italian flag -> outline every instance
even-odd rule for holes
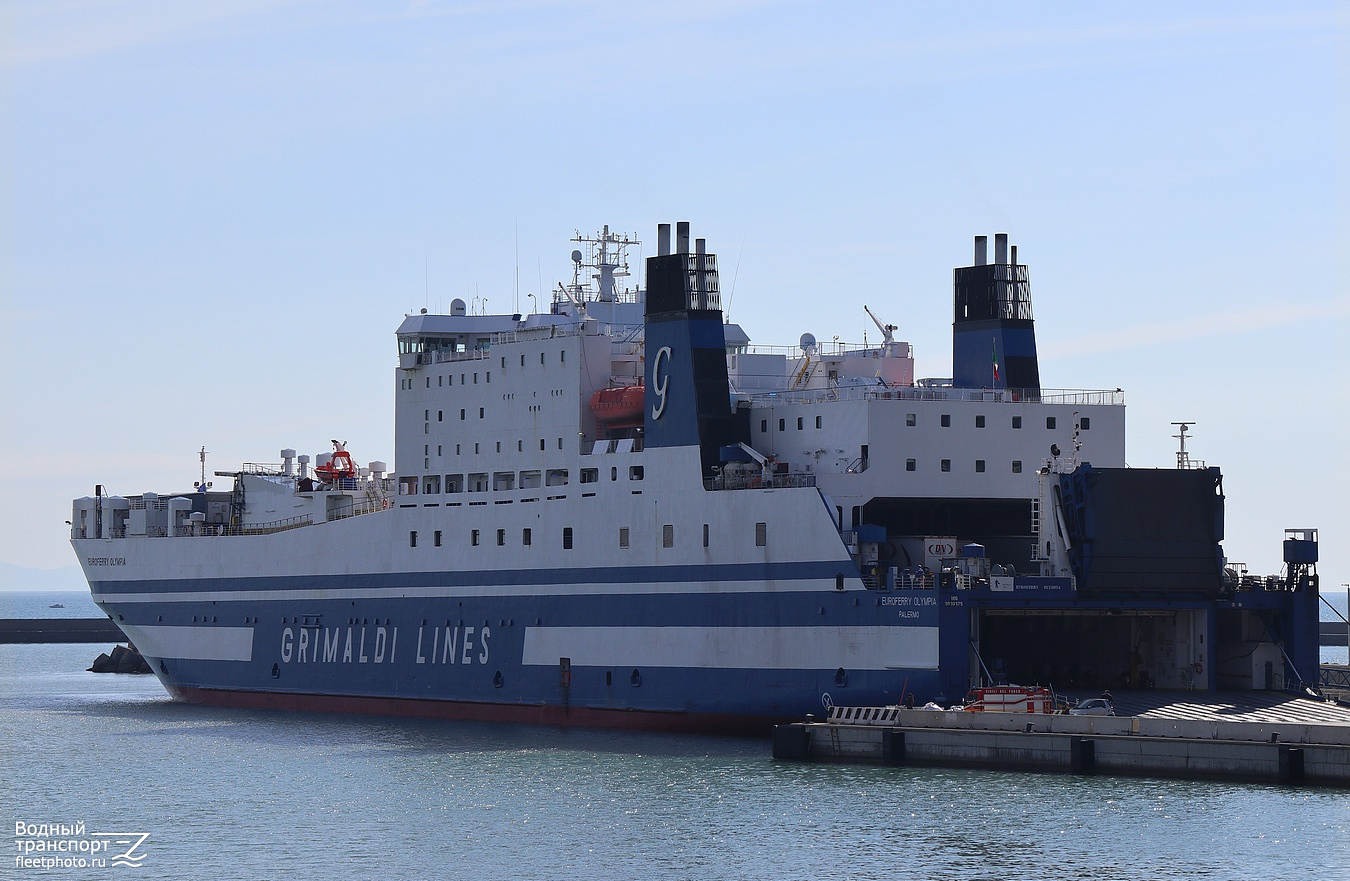
[[[999,370],[999,366],[996,345],[996,341],[991,341],[992,361],[992,372],[993,380],[996,384],[1000,378]]]

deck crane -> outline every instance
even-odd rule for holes
[[[896,325],[884,324],[872,311],[868,306],[864,304],[864,309],[883,334],[883,341],[884,355],[889,356],[895,354],[894,350],[895,346],[894,331],[898,329]]]

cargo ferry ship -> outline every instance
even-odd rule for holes
[[[121,626],[173,697],[204,704],[692,731],[759,731],[835,704],[876,705],[959,699],[970,687],[1014,680],[1067,687],[1292,688],[1317,672],[1316,530],[1289,533],[1285,573],[1258,579],[1224,557],[1222,475],[1180,453],[1176,469],[1126,469],[1123,392],[1041,388],[1027,267],[1004,235],[976,238],[973,264],[955,269],[952,376],[916,380],[912,347],[871,309],[881,341],[862,345],[820,342],[806,332],[794,347],[758,347],[721,313],[717,260],[684,224],[662,225],[638,286],[627,261],[637,237],[609,231],[574,238],[571,283],[559,283],[545,312],[479,315],[455,299],[448,314],[408,314],[397,329],[395,472],[378,460],[361,467],[340,439],[314,459],[284,448],[277,463],[246,463],[182,492],[96,493],[73,501],[72,541],[96,602]]]

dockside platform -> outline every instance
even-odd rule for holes
[[[1014,770],[1257,781],[1274,783],[1350,787],[1350,710],[1330,703],[1261,692],[1135,692],[1115,697],[1118,716],[1081,716],[992,712],[932,711],[894,707],[866,708],[833,707],[828,719],[776,726],[772,752],[776,759],[799,761],[961,766]]]

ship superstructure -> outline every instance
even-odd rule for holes
[[[125,629],[173,695],[210,703],[695,730],[752,730],[838,702],[873,705],[958,695],[1009,668],[1072,678],[1181,680],[1177,671],[1222,662],[1229,677],[1260,687],[1258,662],[1223,662],[1215,636],[1236,627],[1228,642],[1293,679],[1303,661],[1297,627],[1316,580],[1235,602],[1226,595],[1216,468],[1149,484],[1194,503],[1168,522],[1175,540],[1164,548],[1096,515],[1104,486],[1127,508],[1138,501],[1140,481],[1125,468],[1123,393],[1041,389],[1027,271],[1000,235],[992,264],[980,237],[973,265],[956,270],[952,377],[915,380],[913,349],[868,308],[883,337],[876,345],[819,344],[808,332],[795,348],[760,349],[722,315],[717,260],[684,224],[660,226],[643,286],[629,285],[628,234],[576,235],[571,279],[529,314],[483,314],[457,299],[447,314],[409,314],[397,330],[395,474],[379,461],[360,469],[340,439],[313,463],[287,448],[280,463],[242,465],[228,491],[202,484],[191,494],[96,495],[75,501],[72,539],[97,601]],[[1053,617],[1061,637],[1069,620],[1111,647],[1079,649],[1073,665],[1041,652],[1031,628]],[[1108,553],[1084,556],[1084,546],[1143,549],[1132,575]],[[1189,688],[1217,685],[1216,672],[1186,679]]]

